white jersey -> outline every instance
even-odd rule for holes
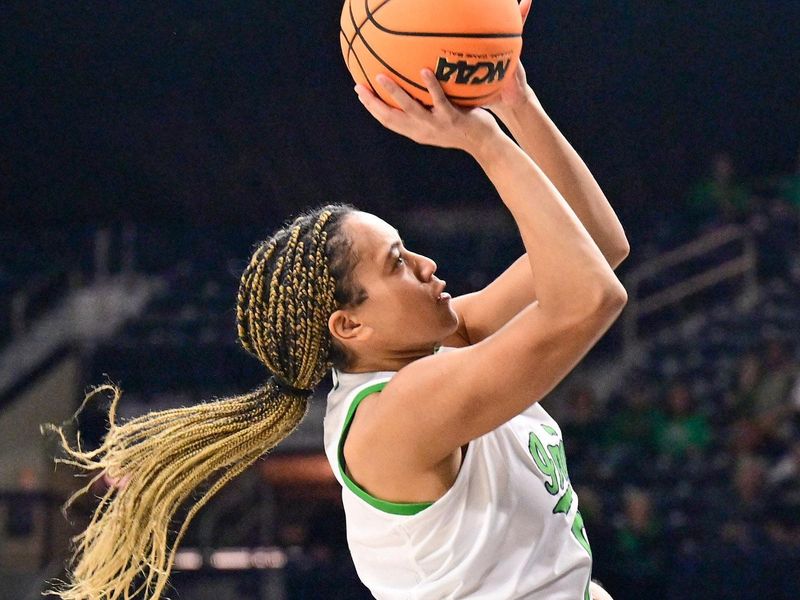
[[[349,547],[359,577],[378,600],[435,600],[467,598],[477,600],[587,600],[591,570],[591,554],[575,494],[568,478],[562,438],[558,425],[538,403],[491,432],[470,442],[454,484],[442,497],[430,504],[397,504],[373,498],[344,473],[342,447],[357,406],[368,395],[381,390],[396,372],[346,373],[333,371],[334,386],[329,395],[324,426],[325,451],[342,489]]]

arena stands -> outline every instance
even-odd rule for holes
[[[595,575],[613,591],[615,598],[789,598],[800,594],[798,579],[790,575],[800,556],[800,307],[800,237],[797,211],[775,192],[762,198],[758,208],[734,223],[712,216],[697,237],[687,240],[674,221],[652,235],[634,234],[632,259],[621,270],[623,281],[650,260],[661,258],[699,240],[720,239],[737,226],[745,243],[698,254],[640,286],[642,298],[662,293],[745,253],[749,243],[757,261],[744,263],[740,274],[694,291],[638,320],[632,339],[620,321],[570,378],[543,403],[561,422],[570,470],[595,554]],[[110,339],[81,348],[83,386],[113,380],[124,389],[121,416],[130,417],[148,410],[190,404],[252,389],[263,381],[263,368],[236,344],[234,310],[238,279],[253,244],[271,228],[188,228],[140,224],[124,229],[131,252],[117,251],[110,263],[126,266],[158,284],[146,309]],[[345,545],[337,488],[321,456],[320,426],[326,388],[317,391],[315,408],[297,434],[210,503],[188,534],[182,564],[173,578],[177,589],[193,598],[269,598],[278,588],[289,598],[369,598],[355,575]],[[486,211],[453,213],[450,220],[421,209],[395,222],[409,247],[435,258],[454,295],[481,287],[522,252],[511,222]],[[52,268],[88,274],[96,269],[96,234],[32,238],[9,231],[3,239],[3,298]],[[106,428],[100,407],[89,407],[79,421],[85,444],[97,444]],[[232,570],[221,569],[221,556],[246,561]],[[87,515],[88,503],[76,507],[76,523]],[[246,553],[214,555],[226,548],[249,548]],[[7,527],[18,527],[13,513],[7,513]],[[451,223],[434,232],[432,223]],[[6,341],[13,335],[9,324],[4,331]]]

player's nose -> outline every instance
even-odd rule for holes
[[[424,281],[430,281],[430,280],[437,269],[437,265],[434,260],[426,256],[418,254],[414,254],[415,263],[417,267],[418,276]]]

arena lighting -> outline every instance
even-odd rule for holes
[[[179,570],[199,570],[203,564],[202,554],[198,550],[190,549],[183,549],[176,552],[174,563],[174,567]]]
[[[207,562],[201,550],[194,548],[186,548],[176,551],[174,567],[178,570],[186,571],[199,570],[204,568],[220,570],[253,570],[280,569],[284,568],[288,560],[284,551],[276,547],[236,547],[232,548],[220,548],[206,553]]]

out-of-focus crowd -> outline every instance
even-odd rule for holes
[[[596,551],[596,574],[607,582],[617,598],[638,598],[646,590],[649,598],[681,597],[772,598],[795,597],[800,581],[790,566],[800,560],[800,365],[795,354],[796,348],[776,340],[767,340],[735,363],[736,378],[720,398],[696,398],[688,382],[679,380],[662,383],[640,374],[629,378],[605,406],[598,403],[590,387],[576,388],[569,397],[561,423],[572,479],[578,492],[590,539]]]

